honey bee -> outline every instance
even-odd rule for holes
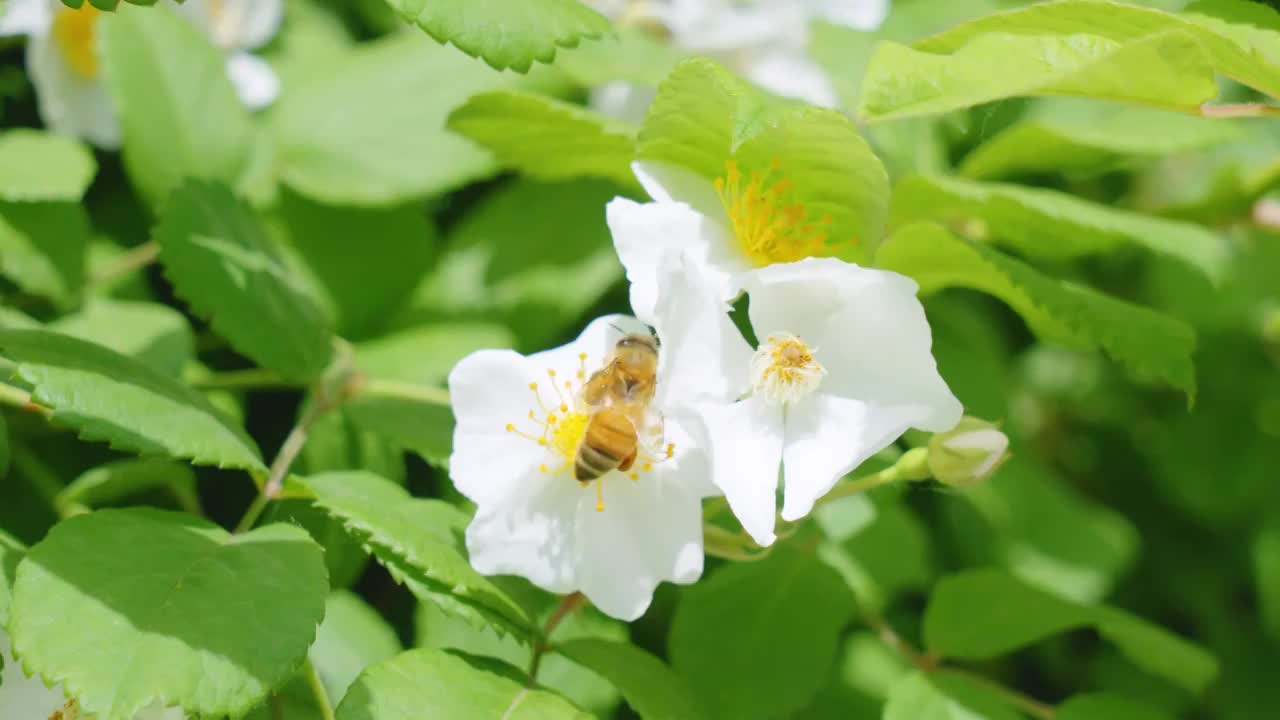
[[[660,444],[661,419],[649,408],[655,393],[658,362],[658,344],[655,336],[643,334],[628,334],[618,341],[602,368],[594,373],[585,384],[581,392],[581,400],[591,413],[574,459],[574,478],[583,484],[597,479],[613,470],[628,471],[635,462],[642,444],[642,433],[647,446],[656,435]]]

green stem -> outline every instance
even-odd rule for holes
[[[446,405],[450,404],[449,394],[446,389],[432,386],[371,378],[365,378],[361,385],[361,394],[366,396],[396,398],[414,400],[433,404]]]
[[[530,687],[536,682],[536,678],[542,657],[550,647],[550,639],[555,630],[565,617],[585,603],[586,599],[582,593],[575,592],[563,597],[559,605],[545,623],[535,644],[533,650],[528,674]]]
[[[982,686],[1000,697],[1006,702],[1024,712],[1037,720],[1053,720],[1056,716],[1056,710],[1053,706],[1030,697],[991,680],[979,674],[966,670],[949,667],[948,672],[954,675],[962,676],[974,684]]]
[[[53,411],[34,402],[29,392],[5,383],[0,383],[0,404],[9,405],[41,416],[49,420],[53,415]]]
[[[1248,103],[1244,104],[1219,104],[1215,105],[1205,104],[1200,107],[1200,114],[1205,117],[1218,118],[1275,117],[1280,117],[1280,106],[1257,103]]]
[[[912,449],[903,454],[895,464],[876,473],[847,481],[838,485],[822,498],[818,500],[818,504],[830,502],[840,498],[861,494],[882,486],[901,481],[913,481],[927,479],[930,475],[927,465],[928,449],[923,447]]]
[[[159,245],[153,241],[148,241],[131,249],[122,255],[114,262],[104,267],[88,279],[86,284],[91,287],[105,284],[143,268],[157,260],[159,256]]]
[[[323,684],[313,662],[308,658],[303,666],[308,685],[315,699],[322,720],[335,720],[334,712]]]

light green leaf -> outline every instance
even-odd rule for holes
[[[71,138],[28,129],[17,129],[0,133],[0,201],[79,201],[96,173],[97,165],[90,151],[81,143]]]
[[[961,675],[947,671],[927,674],[917,671],[900,680],[891,687],[884,710],[883,720],[1021,720],[1022,716],[989,688],[979,685]]]
[[[791,189],[784,195],[804,210],[804,221],[826,233],[828,246],[855,259],[868,258],[882,237],[888,199],[888,180],[883,166],[850,121],[842,113],[773,98],[751,86],[710,60],[695,59],[682,62],[662,84],[638,137],[637,158],[682,166],[705,178],[709,184],[726,176],[730,160],[737,164],[747,184],[755,172],[773,187],[785,178]]]
[[[446,130],[444,122],[452,110],[475,93],[510,84],[512,80],[453,49],[410,34],[366,44],[349,53],[332,56],[294,87],[286,89],[271,116],[280,153],[277,159],[283,181],[296,190],[320,202],[349,205],[383,206],[449,191],[494,172],[490,155],[469,141]]]
[[[489,149],[501,165],[540,180],[560,180],[581,177],[599,177],[613,180],[623,187],[636,185],[630,166],[635,153],[635,129],[603,115],[557,99],[526,92],[500,91],[476,95],[449,116],[448,127]]]
[[[114,502],[148,490],[163,489],[171,493],[185,511],[195,514],[200,512],[195,475],[189,467],[165,459],[148,458],[111,462],[87,471],[68,484],[57,496],[56,503],[63,512],[76,505],[95,507]]]
[[[1074,95],[1132,102],[1193,112],[1218,94],[1213,69],[1196,38],[1187,32],[1166,31],[1123,43],[1092,33],[1091,26],[1072,33],[1033,35],[996,31],[978,36],[949,54],[936,54],[927,40],[915,49],[889,41],[879,45],[867,69],[857,114],[867,122],[937,114],[1011,97],[1030,95]]]
[[[327,473],[310,477],[304,482],[316,494],[316,503],[346,525],[392,573],[422,600],[438,603],[446,611],[460,613],[475,621],[491,624],[499,630],[529,633],[530,623],[524,611],[486,578],[470,567],[464,553],[461,539],[469,519],[465,513],[442,501],[411,498],[407,490],[366,471]]]
[[[12,600],[10,629],[15,653],[48,683],[63,683],[84,710],[103,720],[132,720],[136,712],[156,700],[182,705],[186,711],[211,716],[242,715],[288,678],[303,660],[323,613],[327,584],[320,549],[299,529],[277,524],[234,536],[213,524],[185,515],[148,509],[103,510],[63,521],[28,552],[18,569]]]
[[[84,284],[85,254],[90,232],[88,217],[81,206],[69,203],[11,203],[0,200],[0,273],[26,292],[51,300],[62,308],[73,305]]]
[[[853,616],[853,598],[838,575],[811,555],[777,546],[767,558],[757,562],[729,565],[686,591],[676,611],[667,643],[673,670],[687,681],[714,716],[745,720],[783,717],[803,707],[822,686],[836,658],[840,631]]]
[[[708,717],[696,698],[684,684],[683,680],[657,658],[630,644],[594,639],[581,639],[559,644],[554,650],[581,665],[594,670],[615,684],[629,704],[641,718],[648,720],[696,720]]]
[[[266,472],[253,441],[220,413],[202,395],[139,362],[92,343],[42,330],[0,330],[0,354],[18,363],[17,376],[34,387],[32,397],[38,403],[54,410],[53,421],[73,427],[84,439],[104,441],[121,450],[189,459],[198,464]]]
[[[391,315],[405,303],[432,263],[438,239],[435,228],[418,205],[381,209],[370,209],[328,206],[315,203],[293,193],[284,193],[276,225],[284,237],[281,249],[295,261],[292,267],[314,288],[312,295],[322,300],[328,315],[344,337],[353,338],[377,334]]]
[[[933,559],[928,532],[918,517],[896,497],[880,497],[878,502],[869,508],[872,516],[841,541],[832,542],[819,549],[819,557],[839,572],[863,607],[879,609],[886,607],[899,593],[926,588],[933,575]]]
[[[495,69],[512,69],[521,73],[526,73],[534,62],[549,63],[553,61],[558,47],[576,47],[582,39],[598,39],[612,33],[612,26],[606,18],[577,0],[387,0],[389,5],[406,21],[414,23],[440,43],[452,43],[467,54],[482,58]]]
[[[590,716],[576,709],[571,703],[551,693],[526,687],[522,679],[514,679],[515,671],[505,672],[498,663],[484,664],[438,650],[421,649],[407,652],[370,668],[361,675],[337,709],[336,720],[402,720],[415,717],[446,718],[502,718],[506,720],[589,720]]]
[[[986,236],[1009,245],[1025,256],[1058,260],[1112,252],[1131,245],[1181,261],[1217,283],[1223,282],[1232,256],[1224,238],[1200,226],[1107,207],[1054,190],[999,183],[989,183],[939,176],[913,176],[899,183],[895,189],[891,223],[895,228],[917,220],[934,220],[950,227],[971,228],[976,235]]]
[[[986,34],[1005,33],[1021,36],[1053,35],[1068,36],[1074,33],[1087,33],[1132,46],[1171,31],[1191,36],[1199,49],[1190,52],[1204,57],[1217,72],[1275,97],[1280,96],[1280,18],[1274,10],[1236,0],[1216,0],[1191,8],[1183,15],[1106,0],[1062,0],[1018,9],[973,20],[916,44],[924,52],[955,52]],[[1144,82],[1173,63],[1185,62],[1186,57],[1170,56],[1162,61],[1129,68],[1135,74],[1132,79]],[[1237,21],[1229,22],[1211,15],[1245,7],[1244,15],[1236,15]],[[1002,66],[1007,70],[1025,58],[1005,57]],[[1245,16],[1250,16],[1248,21],[1239,21]]]
[[[422,389],[430,392],[432,397],[414,397],[365,394],[347,403],[346,411],[356,425],[376,435],[395,446],[418,453],[427,462],[439,468],[445,468],[452,449],[452,438],[455,421],[451,410],[446,403],[444,390],[427,387]]]
[[[683,57],[682,52],[641,28],[617,27],[616,39],[605,38],[598,42],[585,43],[576,48],[563,50],[557,57],[554,67],[579,85],[590,88],[617,80],[627,81],[655,89]]]
[[[251,144],[250,118],[227,77],[225,55],[212,45],[209,37],[176,13],[132,8],[101,20],[103,62],[108,86],[122,128],[124,164],[132,182],[152,205],[159,205],[185,177],[209,178],[234,186],[246,168]]]
[[[1155,160],[1182,153],[1216,146],[1244,138],[1239,126],[1226,121],[1110,104],[1050,98],[1037,102],[1027,119],[1001,132],[978,147],[965,158],[960,169],[963,174],[976,178],[991,178],[1023,173],[1050,172],[1075,173],[1096,173],[1112,169],[1131,159]]]
[[[504,349],[514,347],[514,339],[509,328],[495,323],[457,323],[446,322],[424,325],[388,335],[356,345],[355,365],[370,377],[431,386],[442,384],[455,364],[471,352],[482,349]]]
[[[1093,627],[1135,663],[1152,673],[1193,692],[1201,692],[1217,674],[1217,662],[1205,650],[1140,618],[1110,607],[1078,604],[1037,589],[1000,570],[980,569],[949,576],[936,584],[924,617],[924,637],[928,651],[959,659],[984,659],[998,656],[1040,641],[1047,637],[1083,627]]]
[[[309,653],[328,695],[334,704],[340,701],[365,667],[393,658],[402,651],[401,643],[394,630],[381,615],[358,596],[346,590],[339,590],[330,594],[325,604],[324,620],[317,630],[315,642]]]
[[[913,277],[926,295],[948,287],[966,287],[997,296],[1017,311],[1034,331],[1046,339],[1072,347],[1101,349],[1141,377],[1156,378],[1182,390],[1193,400],[1196,386],[1191,357],[1196,341],[1190,327],[1170,317],[1105,296],[1090,289],[1046,276],[1028,265],[984,246],[956,237],[937,225],[923,223],[910,225],[896,232],[877,255],[877,266]]]
[[[1100,693],[1073,696],[1059,706],[1055,715],[1056,720],[1172,720],[1172,716],[1161,710],[1122,696]]]
[[[79,312],[65,316],[48,325],[48,329],[99,344],[134,358],[160,372],[173,377],[180,377],[183,370],[195,356],[195,340],[189,324],[182,314],[166,306],[155,303],[112,300],[108,298],[93,298]]]
[[[0,531],[0,628],[7,627],[9,620],[9,612],[12,596],[12,591],[18,565],[26,553],[26,549],[23,545],[3,531]]]
[[[328,366],[333,349],[332,337],[320,311],[285,268],[253,212],[221,185],[188,180],[169,197],[154,232],[165,273],[181,296],[238,350],[262,365],[291,378],[306,380],[316,377]]]

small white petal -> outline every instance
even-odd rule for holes
[[[457,421],[450,460],[450,473],[459,491],[478,504],[499,502],[512,493],[527,471],[533,470],[546,460],[547,451],[532,441],[506,429],[509,423],[530,431],[524,422],[534,398],[526,386],[540,379],[527,359],[512,351],[482,350],[467,356],[456,365],[449,375],[450,398]]]
[[[250,109],[256,110],[268,106],[278,97],[280,90],[280,81],[270,63],[263,59],[246,52],[234,52],[226,58],[226,71],[242,103]]]
[[[225,50],[249,50],[264,46],[277,33],[284,19],[285,7],[284,0],[192,0],[186,0],[176,8],[198,27],[210,36],[214,43]]]
[[[509,574],[522,576],[547,591],[560,594],[570,592],[578,587],[574,566],[577,531],[575,527],[576,508],[586,492],[568,475],[546,475],[531,468],[520,475],[505,479],[510,492],[505,497],[481,504],[466,531],[466,541],[471,565],[481,574]]]
[[[592,109],[614,118],[636,124],[642,123],[656,95],[656,88],[627,81],[612,81],[591,89],[589,104]]]
[[[821,0],[821,7],[818,14],[823,19],[858,30],[875,30],[885,21],[889,11],[889,0]]]
[[[671,202],[684,203],[709,219],[724,230],[727,239],[730,235],[731,224],[720,197],[714,186],[714,178],[706,178],[684,167],[659,161],[641,160],[632,163],[632,171],[645,190],[655,202]]]
[[[60,685],[48,689],[38,677],[25,675],[20,663],[12,654],[9,637],[4,630],[0,627],[0,662],[3,666],[3,670],[0,674],[0,718],[20,720],[27,718],[36,718],[43,720],[51,715],[67,702]]]
[[[18,35],[38,35],[46,32],[52,20],[52,8],[47,0],[9,0],[0,4],[0,37]]]
[[[783,454],[784,476],[784,497],[781,515],[786,521],[794,521],[804,517],[811,511],[815,502],[829,491],[845,475],[872,456],[892,443],[910,426],[917,416],[910,407],[879,406],[819,392],[788,406]]]
[[[784,97],[799,99],[816,106],[830,108],[838,107],[839,99],[827,73],[807,56],[802,49],[779,48],[754,56],[744,70],[744,74],[752,81],[765,89]]]
[[[585,494],[577,506],[577,526],[578,580],[580,589],[599,609],[611,616],[627,621],[638,619],[648,608],[657,585],[664,580],[689,584],[701,576],[703,561],[700,497],[690,489],[679,471],[660,467],[634,481],[616,473],[606,477],[602,488],[605,510],[597,510],[594,493]]]
[[[37,94],[38,108],[45,125],[53,132],[84,139],[103,149],[115,149],[120,146],[121,132],[111,98],[100,76],[95,78],[85,78],[76,73],[66,62],[54,39],[48,33],[31,36],[26,49],[26,65]]]
[[[698,423],[691,423],[690,432],[703,439],[711,458],[712,480],[724,493],[730,507],[744,528],[759,545],[768,546],[775,541],[776,497],[783,444],[783,413],[781,408],[771,406],[758,398],[751,397],[733,404],[710,404],[696,407]]]
[[[600,368],[606,355],[613,350],[618,340],[628,333],[647,333],[648,329],[633,318],[622,315],[610,315],[597,318],[588,324],[573,341],[565,345],[532,354],[528,357],[531,368],[537,376],[534,381],[547,382],[546,369],[552,369],[560,373],[561,380],[568,380],[574,376],[569,371],[576,370],[580,365],[579,354],[587,353],[586,370],[588,374]]]

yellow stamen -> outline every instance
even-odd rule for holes
[[[596,510],[599,512],[603,512],[605,508],[602,493],[602,480],[595,480],[597,500]]]
[[[99,69],[95,48],[95,38],[96,22],[100,13],[98,9],[86,3],[78,9],[61,6],[57,7],[52,26],[52,34],[65,62],[75,74],[84,79],[92,79],[97,77]]]
[[[834,248],[827,245],[828,233],[824,228],[833,221],[827,216],[811,221],[807,207],[794,199],[794,183],[781,174],[781,162],[775,159],[766,173],[753,172],[745,182],[736,160],[726,161],[726,177],[716,179],[714,185],[732,225],[735,237],[744,253],[754,265],[761,267],[771,264],[796,261],[806,257],[830,255]]]

